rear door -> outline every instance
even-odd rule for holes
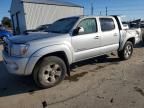
[[[110,51],[117,50],[119,47],[119,43],[120,35],[118,26],[116,20],[112,17],[100,17],[99,20],[101,28],[101,36],[100,34],[101,38],[101,41],[102,53],[105,53]]]

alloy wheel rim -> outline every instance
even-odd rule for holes
[[[127,45],[124,52],[126,58],[129,58],[132,52],[132,48],[131,45]]]
[[[47,65],[43,68],[42,73],[42,81],[46,82],[44,83],[52,84],[58,81],[61,75],[62,71],[62,69],[60,65],[55,63],[51,63]]]

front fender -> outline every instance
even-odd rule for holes
[[[73,55],[72,52],[68,46],[66,45],[54,45],[52,46],[44,47],[40,49],[33,53],[31,57],[30,57],[25,70],[25,74],[28,75],[32,74],[32,72],[37,62],[44,56],[48,54],[60,51],[66,52],[64,53],[66,54],[69,64],[72,64],[73,58],[72,59]]]

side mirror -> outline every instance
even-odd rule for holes
[[[83,34],[84,32],[84,28],[83,27],[79,27],[78,35],[79,34]]]
[[[73,36],[80,35],[84,33],[84,28],[82,27],[76,27],[78,28],[74,29],[73,34]]]

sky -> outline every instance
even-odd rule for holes
[[[107,6],[108,14],[109,15],[122,15],[125,20],[133,20],[139,18],[140,18],[144,19],[144,0],[61,0],[63,1],[67,1],[82,5],[83,7],[84,5],[84,9],[85,15],[90,15],[91,3],[93,4],[94,8],[94,15],[105,15],[106,13],[105,11],[106,9]],[[1,20],[4,16],[8,16],[9,18],[9,15],[8,10],[10,9],[11,1],[13,0],[0,0],[0,22]]]

